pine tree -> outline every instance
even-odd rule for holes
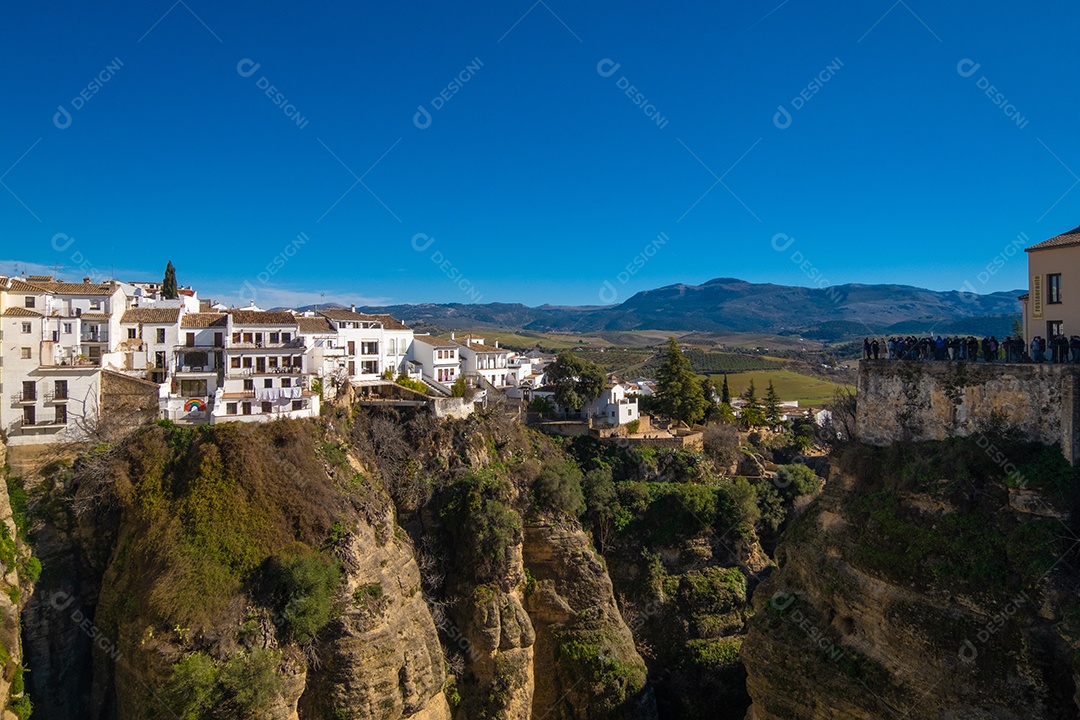
[[[164,278],[162,284],[161,294],[164,299],[178,299],[178,290],[174,265],[169,261],[166,268]]]
[[[745,424],[749,427],[759,426],[764,424],[765,418],[760,401],[757,397],[755,385],[752,379],[749,386],[743,394],[742,398],[744,402],[742,409],[742,417]]]
[[[702,386],[692,369],[688,359],[684,356],[675,339],[670,337],[657,375],[658,387],[657,398],[659,410],[668,417],[691,426],[703,418],[707,404]]]
[[[731,397],[729,388],[728,383],[728,379],[726,374],[724,374],[721,392],[721,404],[730,406],[731,402]]]
[[[764,401],[764,417],[768,425],[775,426],[781,423],[782,411],[780,403],[780,399],[775,389],[772,381],[770,379]]]

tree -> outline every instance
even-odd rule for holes
[[[728,382],[727,374],[724,374],[721,392],[721,404],[731,405],[731,397]]]
[[[720,407],[715,400],[717,396],[715,384],[711,377],[705,376],[700,381],[705,402],[705,407],[703,415],[705,421],[709,422],[715,419],[720,413]]]
[[[1014,337],[1021,338],[1024,336],[1023,330],[1023,326],[1020,320],[1014,320],[1012,326],[1012,333]]]
[[[660,367],[657,373],[658,389],[658,405],[661,413],[674,420],[683,422],[689,426],[703,418],[707,405],[702,385],[673,337],[670,337]]]
[[[781,421],[782,412],[780,404],[780,399],[774,387],[773,381],[770,379],[764,401],[763,411],[766,423],[771,426],[779,425]]]
[[[176,278],[175,269],[171,261],[168,261],[162,284],[161,294],[164,299],[178,299],[178,290]]]
[[[579,410],[600,396],[606,383],[606,376],[601,368],[592,362],[579,357],[575,353],[565,352],[560,354],[547,370],[546,374],[548,384],[553,386],[555,402],[564,409]]]
[[[762,409],[761,403],[757,397],[755,385],[752,379],[749,386],[743,395],[744,404],[742,410],[742,417],[745,424],[749,427],[759,426],[764,424],[765,420],[765,415]]]

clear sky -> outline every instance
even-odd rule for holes
[[[1080,116],[1079,7],[1069,3],[933,2],[922,0],[675,2],[528,0],[480,3],[211,3],[204,0],[72,3],[10,2],[1,8],[0,271],[19,261],[32,272],[58,266],[64,275],[157,280],[171,258],[182,282],[230,303],[254,298],[262,306],[327,301],[370,303],[495,301],[578,305],[621,301],[640,289],[726,277],[802,285],[890,282],[987,293],[1026,286],[1023,247],[1080,225]]]

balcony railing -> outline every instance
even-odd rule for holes
[[[228,341],[225,349],[248,349],[291,348],[300,348],[304,347],[304,343],[303,338],[295,338],[285,342],[270,342],[265,340],[260,342],[251,341],[247,342],[242,341],[240,342]]]
[[[237,376],[244,377],[256,375],[298,375],[304,373],[302,366],[290,366],[267,367],[262,369],[252,368],[233,368],[228,372],[232,376]]]
[[[61,393],[53,392],[48,392],[44,394],[44,400],[46,403],[63,402],[70,400],[67,391]]]
[[[46,369],[69,368],[91,368],[100,366],[100,358],[95,359],[86,357],[81,358],[77,357],[73,358],[69,357],[65,357],[55,361],[47,359],[42,360],[41,367]]]
[[[79,340],[83,343],[105,343],[109,342],[109,333],[105,332],[99,332],[97,333],[82,333]]]
[[[16,405],[26,403],[34,403],[37,399],[37,392],[27,393],[20,392],[13,395],[12,400],[13,405]]]

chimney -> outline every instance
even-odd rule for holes
[[[453,340],[455,340],[455,332],[452,331],[450,335],[450,339]]]
[[[91,282],[91,277],[89,276],[87,276],[83,278],[83,283],[86,284],[90,284]]]
[[[495,341],[494,347],[497,349],[499,348],[499,342],[500,341],[496,340]]]
[[[351,304],[350,307],[350,311],[355,313],[356,311],[356,306],[355,304]]]

